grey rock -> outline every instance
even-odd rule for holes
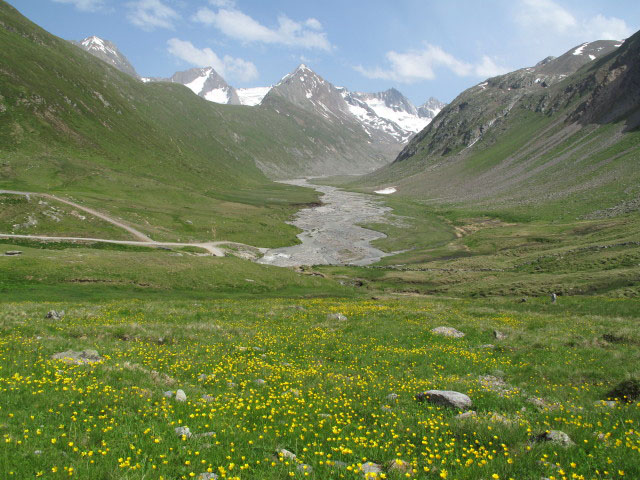
[[[305,464],[300,464],[296,467],[299,472],[304,473],[311,473],[313,472],[313,468],[309,465]]]
[[[462,393],[454,391],[430,390],[429,391],[423,392],[416,395],[416,399],[420,402],[427,402],[438,405],[464,410],[472,407],[472,401],[468,396]]]
[[[35,450],[34,453],[34,455],[41,455],[43,453],[42,450]]]
[[[341,313],[332,313],[327,315],[327,319],[329,320],[346,321],[349,319],[343,314]]]
[[[391,393],[386,397],[387,401],[394,402],[398,400],[399,396],[399,395],[395,393]]]
[[[216,397],[206,394],[205,394],[201,396],[201,399],[205,401],[206,402],[214,402]]]
[[[461,338],[465,336],[464,333],[452,327],[441,326],[433,329],[430,331],[434,334],[448,337],[453,338]]]
[[[282,448],[277,451],[277,454],[285,459],[291,460],[295,460],[297,457],[294,453],[286,449]]]
[[[318,415],[321,418],[326,419],[331,418],[331,415],[330,414],[322,413]]]
[[[77,351],[69,350],[52,355],[51,359],[64,361],[65,363],[81,365],[86,364],[94,363],[102,360],[97,351],[90,349],[85,349],[87,350]]]
[[[367,462],[361,465],[361,472],[366,475],[369,474],[379,474],[383,472],[383,467],[382,465],[371,462]]]
[[[206,438],[211,437],[215,435],[215,432],[209,431],[211,432],[205,432],[197,434],[193,434],[193,438]]]
[[[174,394],[173,391],[165,391],[164,393],[163,391],[163,396],[170,399],[173,398]]]
[[[228,382],[227,385],[229,388],[233,388],[237,387],[237,384],[233,382]]]
[[[333,468],[338,468],[340,469],[345,468],[349,465],[345,462],[341,461],[334,461],[329,465]],[[328,461],[327,463],[329,463]]]
[[[382,406],[381,407],[381,411],[386,412],[387,412],[387,413],[392,411],[392,408],[386,405]]]
[[[507,337],[508,336],[504,333],[498,330],[494,330],[493,333],[494,338],[497,340],[505,340]]]
[[[567,434],[561,431],[557,430],[549,430],[551,431],[546,431],[540,434],[535,437],[535,441],[540,442],[549,442],[560,445],[566,447],[571,446],[575,444]]]
[[[216,480],[218,479],[218,475],[214,473],[208,472],[203,472],[198,475],[197,480]]]
[[[175,396],[175,400],[179,402],[183,402],[187,400],[187,397],[185,393],[182,389],[178,389],[176,392]]]
[[[454,418],[459,419],[468,419],[474,417],[478,416],[477,415],[476,411],[471,410],[459,414]]]
[[[179,426],[181,427],[175,427],[174,430],[176,434],[177,435],[181,437],[183,436],[187,438],[191,438],[192,434],[189,428],[190,427],[183,426]]]
[[[45,316],[45,318],[50,319],[56,320],[60,320],[64,317],[65,313],[66,312],[62,311],[50,310]]]
[[[391,472],[396,472],[400,474],[407,475],[405,474],[412,475],[414,471],[412,465],[408,462],[400,459],[396,459],[388,462],[387,469]]]
[[[256,385],[261,386],[265,385],[267,382],[265,380],[261,379],[255,379],[254,382]]]
[[[17,256],[22,254],[24,252],[16,250],[15,250],[5,251],[5,256]]]

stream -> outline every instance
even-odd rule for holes
[[[384,216],[392,209],[383,205],[371,195],[349,192],[330,186],[311,185],[304,179],[282,182],[292,185],[310,187],[323,194],[321,198],[322,205],[300,210],[290,223],[304,231],[296,236],[302,241],[298,245],[267,250],[258,263],[286,267],[308,265],[368,265],[376,262],[388,254],[370,245],[376,239],[385,238],[385,234],[357,226],[357,224],[375,222],[386,223]]]

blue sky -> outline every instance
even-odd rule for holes
[[[198,66],[213,66],[235,87],[266,86],[275,83],[300,63],[305,63],[332,83],[356,91],[380,91],[394,86],[419,105],[432,96],[448,102],[463,90],[491,76],[534,64],[548,55],[558,55],[585,41],[600,39],[622,39],[640,29],[640,5],[639,1],[541,0],[432,1],[428,0],[200,0],[8,0],[25,15],[50,32],[63,38],[79,40],[87,36],[96,35],[114,42],[143,76],[168,77],[176,71]]]

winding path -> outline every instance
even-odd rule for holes
[[[138,246],[159,247],[195,247],[204,249],[214,256],[224,256],[226,252],[217,245],[232,244],[236,242],[219,241],[215,242],[185,243],[179,242],[157,242],[138,230],[128,225],[121,221],[93,209],[54,195],[43,193],[8,190],[0,190],[0,194],[11,194],[15,195],[43,197],[69,205],[86,212],[94,216],[119,227],[127,231],[140,240],[135,241],[77,237],[46,236],[38,235],[0,234],[0,238],[7,238],[26,239],[50,241],[93,242]]]

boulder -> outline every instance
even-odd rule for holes
[[[431,332],[434,334],[452,338],[462,338],[466,334],[452,327],[442,326],[432,329]]]
[[[383,466],[372,462],[367,462],[361,465],[361,471],[366,477],[369,476],[374,478],[383,472]]]
[[[433,390],[429,390],[416,395],[416,400],[420,402],[428,402],[437,405],[465,410],[472,407],[472,401],[468,396],[462,393],[454,391]]]
[[[208,472],[203,472],[198,475],[197,480],[216,480],[218,479],[218,475],[214,473]]]
[[[7,256],[17,256],[22,254],[23,253],[22,251],[14,250],[9,250],[11,251],[6,251],[5,254]]]
[[[346,321],[349,319],[343,314],[341,313],[332,313],[327,315],[327,319],[329,320]]]
[[[504,333],[498,330],[494,330],[493,333],[494,338],[497,340],[505,340],[507,337],[508,336]]]
[[[174,428],[175,434],[181,437],[191,438],[192,434],[190,430],[189,427],[183,426],[178,427]]]
[[[60,320],[64,317],[65,313],[66,312],[62,311],[50,310],[45,316],[45,318],[50,319],[56,320]]]
[[[289,460],[294,460],[298,457],[294,453],[286,449],[282,448],[283,449],[279,449],[276,453],[283,458]]]
[[[176,392],[175,396],[175,400],[179,402],[183,402],[187,400],[187,397],[185,393],[182,389],[178,389]]]
[[[391,460],[387,466],[389,472],[396,472],[403,475],[407,475],[411,476],[414,472],[412,465],[408,462],[400,459]]]

